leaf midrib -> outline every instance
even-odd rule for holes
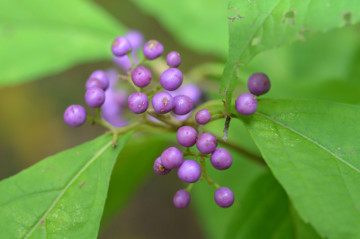
[[[97,152],[72,178],[60,192],[48,209],[42,216],[38,221],[24,237],[24,239],[29,238],[30,235],[34,232],[41,222],[42,221],[46,219],[46,218],[54,207],[55,207],[57,203],[66,192],[67,190],[80,176],[94,161],[112,145],[112,142],[110,141]]]

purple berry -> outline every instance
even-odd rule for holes
[[[146,95],[146,94],[140,92],[136,92],[132,94],[131,94],[128,99],[128,106],[131,111],[136,114],[138,114],[142,113],[146,111],[148,107],[148,99]]]
[[[173,112],[178,115],[184,115],[188,113],[192,110],[193,106],[192,100],[187,96],[181,95],[179,95],[173,98],[174,105]]]
[[[243,93],[245,94],[241,94],[237,99],[235,103],[235,107],[238,113],[245,115],[249,115],[255,113],[257,109],[257,101],[254,95],[250,93]]]
[[[193,160],[185,160],[180,167],[177,172],[178,176],[182,181],[190,183],[194,183],[194,182],[198,181],[201,175],[201,167],[199,163]]]
[[[201,90],[197,85],[193,84],[186,84],[188,85],[183,85],[176,93],[176,95],[185,95],[189,97],[193,102],[193,104],[198,104],[200,100],[202,95],[202,91]]]
[[[161,155],[161,163],[165,168],[170,169],[178,168],[182,164],[184,159],[183,156],[182,152],[178,149],[174,147],[170,147],[164,151],[163,152]]]
[[[102,118],[108,122],[110,124],[116,127],[121,127],[127,124],[127,121],[124,119],[123,114],[123,108],[127,103],[127,101],[128,97],[126,92],[122,90],[115,90],[111,88],[106,91],[105,92],[105,101],[103,105],[101,107],[101,114]]]
[[[87,90],[85,96],[85,101],[88,106],[95,108],[99,107],[104,104],[105,98],[105,91],[100,88],[93,87],[93,88]]]
[[[135,68],[134,68],[131,74],[131,77],[134,84],[139,87],[144,87],[150,84],[152,77],[151,71],[146,67],[144,66],[139,66]]]
[[[195,118],[197,122],[198,123],[203,125],[207,123],[211,120],[211,116],[210,112],[206,109],[201,109],[203,110],[198,111],[195,116]]]
[[[203,133],[203,134],[199,136],[197,140],[196,145],[199,151],[204,154],[208,154],[212,153],[216,150],[217,144],[217,140],[215,136],[213,134],[209,133]]]
[[[106,90],[109,86],[109,81],[107,75],[104,71],[100,70],[98,70],[94,71],[90,76],[89,79],[95,78],[96,79],[100,80],[102,85],[101,89]]]
[[[162,44],[156,40],[151,40],[147,42],[146,42],[143,49],[143,53],[146,58],[150,60],[151,60],[155,59],[163,54],[164,48]]]
[[[126,55],[124,56],[118,57],[114,56],[113,58],[113,62],[118,66],[125,72],[129,72],[132,65],[132,64],[128,56]]]
[[[261,95],[262,95],[268,92],[270,88],[270,81],[267,75],[263,73],[255,73],[251,75],[248,80],[248,88],[251,93],[258,96]]]
[[[156,94],[155,94],[152,99],[152,105],[156,113],[163,114],[170,112],[173,108],[173,98],[169,93],[165,92],[160,92]]]
[[[215,191],[214,198],[217,205],[223,208],[227,208],[231,206],[233,204],[234,200],[234,195],[232,191],[227,187],[220,187]]]
[[[213,167],[219,170],[223,170],[227,169],[231,166],[233,161],[230,152],[224,148],[217,148],[214,153],[212,153],[210,160]]]
[[[82,125],[86,120],[87,113],[86,112],[83,106],[79,105],[71,105],[65,110],[63,118],[64,116],[64,119],[65,123],[72,127],[77,127]]]
[[[175,207],[180,208],[186,208],[189,204],[191,200],[191,197],[189,192],[185,190],[182,189],[177,191],[173,198],[173,202],[175,206]]]
[[[190,111],[189,113],[182,115],[178,115],[174,114],[175,118],[181,121],[183,121],[187,120],[192,113],[194,111]]]
[[[171,51],[173,52],[168,53],[166,59],[166,63],[167,61],[168,66],[173,67],[178,67],[181,63],[181,57],[179,53],[175,51]]]
[[[175,68],[169,68],[162,73],[160,77],[160,83],[164,89],[168,90],[169,91],[173,91],[179,88],[181,85],[183,81],[183,77],[182,73],[179,69]]]
[[[144,38],[141,32],[135,30],[131,30],[126,33],[126,37],[130,43],[133,50],[139,49],[143,43],[144,39]]]
[[[103,88],[103,86],[100,80],[99,80],[95,78],[90,78],[86,81],[85,88],[88,90],[95,87],[96,88]]]
[[[155,161],[154,164],[153,168],[156,174],[157,173],[159,175],[164,175],[168,174],[171,170],[166,168],[161,164],[161,160],[159,156]]]
[[[131,45],[129,41],[126,37],[121,36],[116,38],[115,39],[111,47],[111,49],[114,55],[120,57],[125,55],[131,51],[132,50]]]
[[[193,146],[196,142],[197,136],[197,131],[193,128],[189,126],[183,126],[179,128],[177,132],[177,140],[179,143],[181,145],[185,147],[189,147]]]

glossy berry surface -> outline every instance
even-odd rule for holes
[[[146,95],[146,94],[140,92],[136,92],[132,94],[131,94],[128,99],[128,106],[131,111],[136,114],[138,114],[142,113],[146,111],[148,107],[148,99]]]
[[[197,140],[196,145],[199,151],[204,154],[208,154],[212,153],[216,150],[217,144],[217,140],[215,136],[213,134],[209,133],[203,133],[203,134],[199,136]]]
[[[132,49],[131,45],[128,39],[125,37],[120,36],[115,39],[111,47],[112,53],[116,56],[120,57],[125,55],[131,51]]]
[[[162,44],[156,40],[151,40],[147,42],[146,42],[143,48],[143,53],[146,58],[150,60],[151,60],[155,59],[163,54],[164,50],[164,48]]]
[[[101,88],[104,90],[106,90],[109,86],[109,80],[106,73],[104,71],[100,70],[98,70],[94,71],[90,76],[89,79],[93,78],[97,79],[101,82],[102,86]]]
[[[270,81],[267,75],[263,73],[255,73],[251,75],[248,80],[248,88],[251,93],[258,96],[267,93],[270,89]]]
[[[194,182],[198,181],[201,175],[201,168],[199,163],[193,160],[185,160],[180,167],[177,172],[178,176],[182,181],[190,183],[194,183]]]
[[[192,100],[187,96],[181,95],[179,95],[173,98],[174,105],[173,112],[178,115],[184,115],[188,113],[192,110],[193,106]]]
[[[196,85],[194,84],[185,84],[187,85],[183,85],[176,93],[176,95],[183,95],[187,96],[192,100],[193,104],[197,104],[199,103],[201,99],[202,93],[201,89]]]
[[[171,52],[167,54],[166,61],[168,66],[173,67],[178,67],[181,63],[181,57],[179,53],[175,51],[171,51]]]
[[[196,142],[197,136],[197,131],[193,128],[189,126],[183,126],[179,128],[177,132],[177,140],[179,144],[185,147],[189,147],[193,146]]]
[[[161,164],[161,160],[159,156],[155,161],[153,167],[154,171],[159,175],[164,175],[168,174],[171,170],[166,168]]]
[[[227,187],[220,187],[215,191],[214,198],[217,205],[223,208],[225,208],[229,207],[233,204],[234,200],[234,195],[232,191]]]
[[[182,164],[184,160],[182,152],[178,149],[174,147],[170,147],[164,151],[163,152],[161,155],[161,163],[164,167],[168,169],[172,169],[180,167]]]
[[[173,91],[179,88],[181,85],[183,81],[183,77],[182,73],[179,69],[175,68],[169,68],[162,73],[160,79],[160,83],[163,88],[169,91]]]
[[[223,148],[218,148],[212,154],[210,160],[213,167],[219,170],[223,170],[227,169],[231,166],[233,161],[230,153],[227,149]]]
[[[79,105],[71,105],[65,110],[64,115],[64,119],[65,123],[72,127],[77,127],[82,125],[86,120],[87,113],[86,112],[83,106]]]
[[[103,86],[100,80],[99,80],[95,78],[89,78],[86,82],[85,87],[87,90],[95,87],[96,88],[103,88]]]
[[[250,115],[256,112],[257,108],[257,101],[254,95],[250,93],[243,93],[245,94],[241,94],[237,99],[235,103],[235,107],[238,113],[245,115]]]
[[[102,106],[105,100],[105,93],[103,89],[95,87],[88,89],[85,94],[85,101],[88,106],[95,108]]]
[[[144,66],[139,66],[135,68],[134,68],[131,74],[131,78],[134,84],[139,87],[144,87],[150,84],[152,77],[151,71],[146,67]]]
[[[173,108],[173,98],[169,93],[165,92],[160,92],[156,94],[155,94],[152,99],[152,105],[156,113],[162,114],[170,112]]]
[[[211,116],[210,112],[206,109],[201,109],[203,110],[198,111],[195,116],[195,119],[198,124],[202,124],[203,125],[207,123],[211,120]]]
[[[191,197],[189,192],[185,190],[182,189],[182,190],[177,191],[173,198],[173,203],[175,207],[180,208],[186,208],[189,204],[191,200]]]

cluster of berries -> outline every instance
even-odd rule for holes
[[[103,119],[111,125],[117,127],[123,127],[127,122],[115,120],[121,116],[119,114],[127,103],[128,109],[133,113],[138,114],[147,113],[146,119],[156,122],[160,120],[162,115],[169,113],[179,120],[183,120],[195,115],[195,122],[191,125],[185,125],[186,121],[179,124],[173,129],[177,131],[177,142],[187,149],[183,152],[175,147],[168,148],[155,160],[153,168],[156,173],[160,175],[168,174],[172,170],[177,169],[177,175],[182,181],[190,183],[187,188],[177,191],[173,199],[174,205],[179,208],[184,208],[188,206],[191,200],[190,191],[194,183],[203,178],[216,187],[214,197],[216,204],[223,208],[230,207],[234,201],[234,194],[228,187],[221,187],[206,174],[206,159],[208,159],[214,168],[220,170],[225,170],[231,167],[233,161],[230,152],[224,148],[219,148],[216,136],[208,132],[203,133],[203,126],[212,120],[212,115],[208,109],[202,109],[192,115],[193,108],[200,100],[202,92],[196,85],[186,85],[180,88],[183,82],[183,74],[178,68],[181,63],[181,55],[175,51],[169,52],[166,57],[167,68],[161,73],[158,88],[154,87],[146,92],[143,88],[149,86],[153,78],[151,70],[142,63],[148,60],[158,59],[164,52],[164,47],[160,42],[153,40],[146,42],[142,48],[143,61],[138,61],[137,51],[141,48],[143,41],[141,33],[132,30],[125,36],[116,37],[111,47],[115,62],[127,75],[120,75],[99,70],[92,73],[86,82],[85,102],[89,107],[97,108],[100,113],[100,123]],[[251,93],[246,93],[239,96],[235,104],[236,110],[241,114],[248,115],[254,113],[257,108],[257,101],[254,95],[258,96],[267,92],[270,88],[270,81],[264,73],[256,73],[249,77],[248,86]],[[82,125],[88,117],[84,107],[80,105],[71,105],[65,110],[64,120],[69,126],[76,127]],[[119,91],[115,86],[119,78],[127,80],[135,91],[128,96],[124,91]],[[196,153],[189,149],[196,145]],[[151,98],[152,109],[149,109],[149,98]],[[184,159],[184,157],[193,157],[193,159]]]

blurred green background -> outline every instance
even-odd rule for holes
[[[79,128],[69,128],[62,120],[63,111],[69,105],[75,103],[84,104],[84,83],[94,69],[106,69],[114,67],[110,57],[101,61],[84,60],[79,64],[73,64],[64,71],[59,68],[48,76],[32,77],[37,80],[0,88],[0,180],[8,177],[48,156],[79,144],[96,137],[105,131],[100,127],[87,125]],[[251,73],[259,71],[266,72],[272,80],[272,88],[267,98],[313,98],[353,104],[360,104],[360,26],[332,30],[326,34],[318,33],[307,33],[305,40],[297,42],[291,45],[267,51],[257,56],[246,68],[242,69],[239,85],[234,95],[245,91],[246,79]],[[212,198],[211,190],[204,185],[194,188],[195,200],[190,208],[185,210],[176,210],[172,204],[172,197],[175,191],[183,186],[174,173],[165,177],[157,177],[152,174],[151,159],[147,159],[139,177],[129,180],[129,188],[113,183],[110,187],[110,194],[127,204],[120,206],[110,198],[108,203],[110,209],[105,210],[105,215],[114,218],[110,221],[104,221],[99,238],[210,238],[220,238],[223,229],[216,229],[218,218],[228,218],[230,213],[216,207],[212,204],[207,208],[200,199],[206,196],[211,202]],[[191,42],[196,34],[184,24],[184,29],[174,28],[178,23],[165,20],[167,13],[163,17],[155,15],[156,9],[151,7],[152,1],[104,0],[95,2],[103,11],[107,12],[129,29],[136,29],[142,31],[146,39],[157,39],[163,43],[168,51],[176,50],[181,53],[183,61],[181,68],[185,73],[196,66],[208,62],[225,63],[227,46],[227,20],[225,19],[211,30],[212,24],[223,16],[223,12],[214,15],[201,29],[207,29],[204,34],[204,46],[201,38]],[[241,155],[235,155],[234,168],[226,174],[210,171],[215,179],[235,187],[239,198],[243,195],[252,180],[267,169],[247,159]],[[257,154],[259,153],[240,123],[233,123],[229,139],[235,141],[234,135],[241,136],[235,140]],[[219,77],[213,77],[200,82],[208,92],[207,98],[223,98],[218,94]],[[133,155],[132,148],[135,144],[149,146],[149,141],[143,140],[137,134],[123,154],[142,159],[143,155]],[[162,151],[171,136],[165,139],[160,138],[148,149],[155,158]],[[212,13],[193,2],[190,14],[201,18]],[[220,133],[224,122],[220,121],[210,125],[208,129]],[[15,50],[12,59],[28,59]],[[205,40],[212,37],[222,46],[215,48],[211,41]],[[130,198],[118,196],[123,190],[130,194]],[[19,60],[19,64],[37,64],[34,62]],[[7,62],[6,56],[0,52],[1,62]],[[114,170],[121,174],[121,161]],[[109,45],[103,45],[103,51],[109,51]],[[206,218],[210,209],[213,220]],[[37,3],[41,1],[28,1],[29,5]],[[114,215],[110,211],[122,208]],[[218,1],[220,6],[227,1]],[[5,15],[4,10],[0,10],[1,15]]]

